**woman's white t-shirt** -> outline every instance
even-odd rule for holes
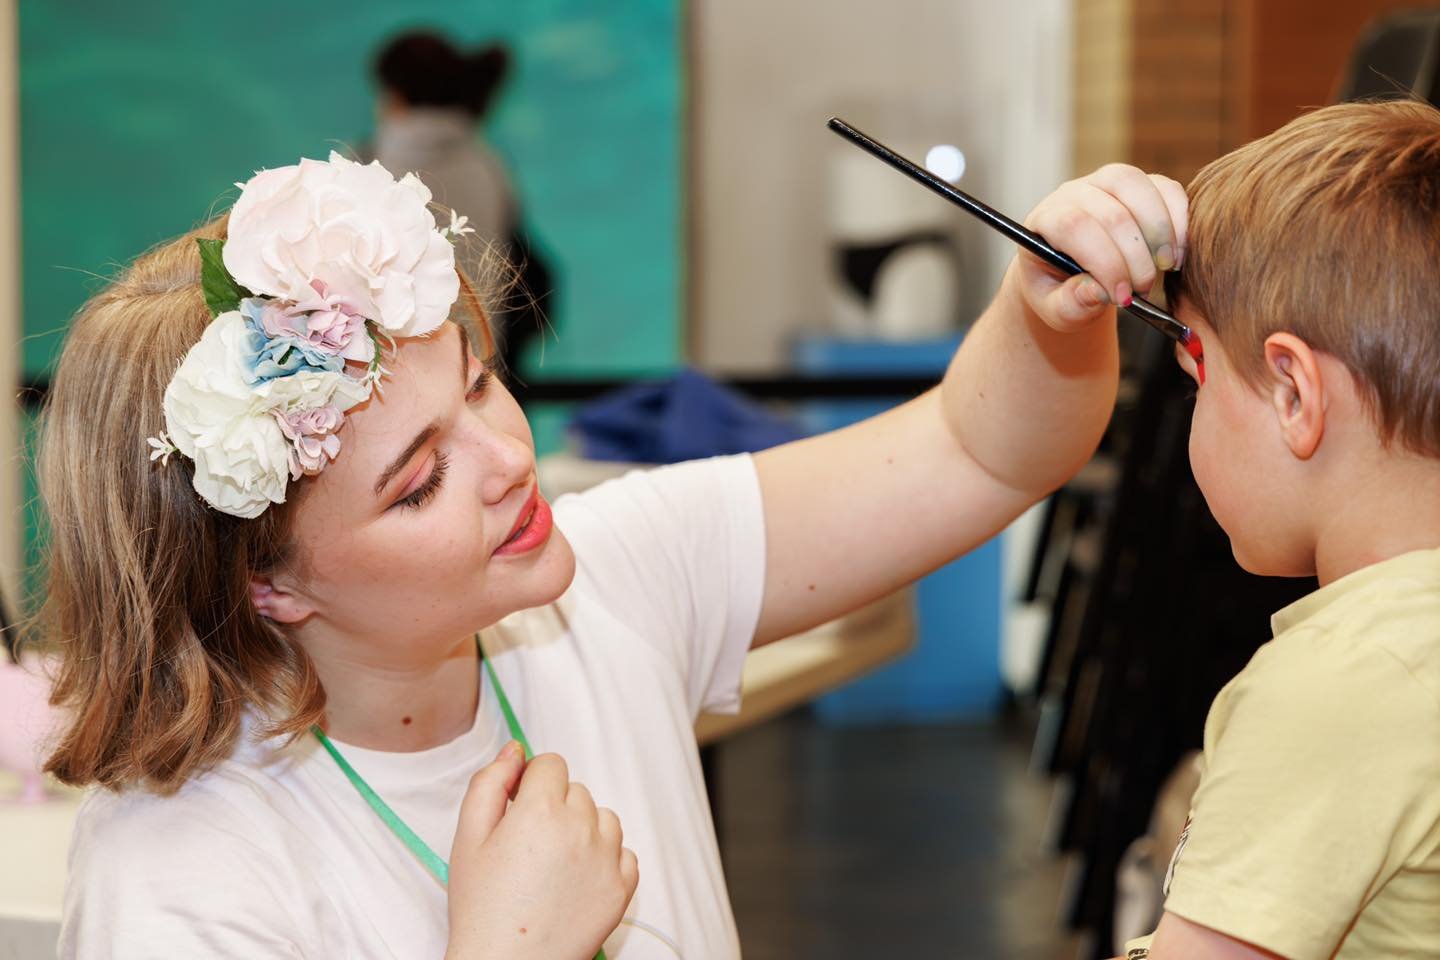
[[[623,924],[605,944],[611,960],[734,958],[740,951],[692,731],[698,713],[738,709],[742,663],[758,621],[764,578],[764,525],[753,461],[743,455],[637,473],[556,502],[554,515],[578,556],[575,583],[556,604],[516,614],[481,634],[485,648],[536,752],[559,752],[599,804],[616,810],[640,866],[640,886]],[[210,957],[439,958],[448,939],[446,891],[386,827],[310,736],[286,748],[247,739],[229,760],[165,798],[136,790],[93,793],[81,808],[72,843],[60,952],[66,958]],[[494,758],[508,736],[487,680],[473,729],[450,743],[418,753],[385,753],[339,744],[350,763],[431,848],[448,858],[462,797],[472,774]]]

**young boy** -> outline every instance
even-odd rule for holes
[[[1281,957],[1296,960],[1440,957],[1440,275],[1440,112],[1415,102],[1335,105],[1309,114],[1209,165],[1192,183],[1188,246],[1183,272],[1168,279],[1170,302],[1204,340],[1205,380],[1198,390],[1189,446],[1195,477],[1243,568],[1261,575],[1318,575],[1321,589],[1273,616],[1274,636],[1213,703],[1204,734],[1205,770],[1171,867],[1164,916],[1154,936],[1127,946],[1130,960]],[[1182,351],[1179,361],[1193,377],[1196,365]]]

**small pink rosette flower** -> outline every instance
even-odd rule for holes
[[[336,433],[343,421],[343,414],[336,406],[327,406],[290,413],[277,411],[273,414],[282,433],[291,444],[289,452],[289,467],[292,480],[302,476],[316,474],[340,451],[340,440]]]

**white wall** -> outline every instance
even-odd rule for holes
[[[906,140],[956,143],[969,160],[961,186],[1017,219],[1071,173],[1071,0],[822,0],[691,0],[690,297],[688,344],[690,359],[717,372],[775,372],[785,367],[788,340],[798,331],[824,331],[831,323],[827,278],[831,253],[826,198],[833,152],[855,150],[824,129],[833,114],[912,156],[926,147]],[[962,278],[962,311],[972,317],[988,302],[1014,248],[957,210],[948,215],[969,270]],[[1003,539],[1006,599],[1016,596],[1032,554],[1039,513],[1033,510],[1011,527]],[[1008,602],[1003,657],[1009,673],[1032,673],[1044,618],[1010,616]],[[876,177],[899,177],[876,161]]]
[[[824,122],[837,113],[882,140],[903,140],[915,133],[956,143],[966,151],[970,165],[961,185],[1017,218],[1068,174],[1070,150],[1070,4],[1065,0],[886,0],[826,0],[821,4],[777,0],[691,0],[691,307],[687,342],[692,360],[719,371],[768,371],[783,366],[788,338],[798,329],[823,330],[828,325],[826,283],[830,252],[825,204],[828,151],[853,150],[825,129]],[[975,272],[963,279],[965,304],[971,312],[983,306],[1011,253],[1005,245],[955,213],[952,221]]]

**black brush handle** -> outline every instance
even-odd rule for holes
[[[897,153],[837,117],[832,117],[826,124],[831,130],[877,158],[964,209],[1021,247],[1057,269],[1071,275],[1088,272],[1072,258],[1050,244],[1043,237]],[[1167,312],[1142,298],[1136,297],[1124,308],[1176,342],[1187,342],[1191,335],[1190,329]]]

